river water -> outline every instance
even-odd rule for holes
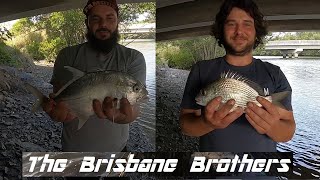
[[[288,59],[264,57],[262,59],[276,65],[280,66],[287,78],[293,90],[292,101],[293,110],[296,123],[296,129],[295,134],[292,140],[286,143],[279,143],[277,147],[279,151],[292,151],[294,155],[294,173],[296,177],[311,178],[320,178],[320,119],[319,115],[320,109],[320,58],[296,59]]]
[[[156,117],[155,119],[156,107],[155,109],[156,103],[155,101],[156,97],[156,91],[155,68],[155,51],[156,45],[154,40],[139,41],[139,40],[131,43],[127,45],[127,47],[135,49],[139,51],[143,54],[146,61],[147,72],[145,73],[147,74],[146,79],[146,84],[148,92],[149,101],[141,105],[140,117],[137,120],[140,126],[142,126],[144,132],[152,145],[153,149],[152,151],[155,151],[155,135]]]

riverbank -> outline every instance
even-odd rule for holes
[[[61,145],[60,140],[62,129],[62,124],[52,121],[46,113],[41,111],[34,114],[30,111],[35,99],[31,94],[24,89],[22,80],[33,85],[46,95],[52,92],[52,87],[49,83],[52,74],[53,64],[49,64],[43,61],[42,61],[33,66],[23,69],[18,69],[10,67],[0,66],[0,79],[2,80],[0,86],[0,132],[0,179],[21,179],[21,160],[22,152],[44,152],[61,151]],[[137,121],[130,124],[130,138],[127,147],[129,151],[140,152],[145,152],[154,151],[154,147],[151,144],[143,132],[142,128]]]
[[[156,68],[157,92],[156,106],[157,112],[157,120],[156,133],[157,151],[165,152],[169,151],[178,152],[191,152],[198,151],[199,143],[199,139],[183,135],[179,126],[179,115],[180,105],[185,85],[189,72],[190,71],[167,68]]]

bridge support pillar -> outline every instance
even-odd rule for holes
[[[298,48],[298,49],[283,50],[281,50],[283,57],[284,58],[288,58],[286,57],[291,58],[298,58],[299,52],[300,54],[303,50],[302,48]]]

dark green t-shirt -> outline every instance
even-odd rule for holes
[[[258,59],[253,59],[253,61],[250,65],[240,67],[231,65],[226,62],[224,58],[218,58],[214,60],[201,61],[194,65],[189,75],[186,85],[181,105],[181,108],[188,109],[200,109],[204,108],[196,103],[195,98],[201,89],[207,86],[207,85],[220,78],[221,73],[231,71],[236,72],[259,84],[265,93],[269,93],[269,95],[279,92],[288,91],[292,92],[291,88],[285,76],[279,67],[267,62],[264,62]],[[234,151],[239,152],[272,152],[276,151],[276,143],[266,135],[262,135],[257,132],[246,119],[244,114],[242,116],[229,125],[226,129],[217,129],[200,137],[200,151],[217,152],[230,152]],[[282,103],[288,110],[292,110],[291,101],[291,93]]]

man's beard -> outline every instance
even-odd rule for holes
[[[115,46],[119,40],[120,39],[120,35],[118,29],[111,33],[109,38],[105,40],[101,40],[95,37],[93,32],[92,31],[88,29],[87,32],[86,37],[88,42],[92,48],[100,52],[107,53],[109,53]],[[102,30],[106,30],[110,32],[108,29],[99,29],[96,31]]]
[[[225,49],[227,54],[233,55],[236,56],[243,56],[248,54],[252,52],[254,46],[254,42],[250,44],[247,44],[243,49],[239,50],[237,50],[233,47],[225,40],[223,41],[225,41],[224,46]]]

